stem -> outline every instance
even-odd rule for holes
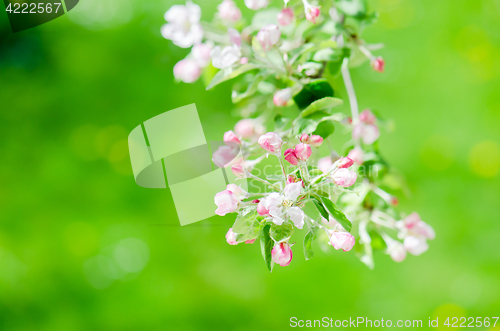
[[[277,157],[279,161],[279,163],[285,178],[285,184],[287,180],[287,177],[283,162],[282,158],[281,157],[281,153],[280,155],[276,154],[275,154]]]
[[[309,178],[310,179],[306,163],[302,161],[299,161],[299,168],[301,176],[304,181],[304,183],[309,182]]]
[[[248,173],[247,176],[249,178],[256,180],[265,184],[273,188],[277,191],[279,192],[282,190],[278,188],[273,184],[266,180],[260,178],[250,173]]]
[[[351,109],[352,117],[353,121],[353,125],[356,125],[359,121],[359,110],[355,92],[348,68],[348,60],[349,59],[345,58],[342,65],[341,70],[342,75],[347,92]]]

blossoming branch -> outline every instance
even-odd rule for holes
[[[263,258],[271,272],[274,264],[289,266],[293,256],[291,239],[297,229],[308,228],[303,240],[303,252],[307,260],[313,256],[312,242],[329,243],[335,250],[353,251],[370,268],[374,267],[373,250],[381,250],[397,262],[403,261],[407,254],[419,255],[428,249],[427,241],[435,238],[432,227],[420,219],[417,213],[406,215],[397,210],[398,199],[391,193],[400,190],[404,185],[398,174],[382,157],[378,147],[378,141],[384,121],[371,110],[359,110],[350,70],[368,61],[374,71],[384,72],[385,61],[375,53],[382,45],[366,43],[362,38],[363,30],[376,21],[377,14],[368,12],[365,0],[285,0],[282,8],[268,8],[269,0],[247,0],[237,3],[231,0],[222,0],[212,22],[201,22],[201,7],[189,1],[184,5],[174,5],[165,14],[166,23],[161,29],[162,35],[179,47],[191,49],[187,57],[174,66],[174,76],[178,81],[193,83],[203,76],[209,90],[223,82],[236,78],[231,97],[240,120],[234,129],[223,134],[225,145],[214,152],[213,161],[217,166],[229,168],[237,178],[261,182],[265,188],[265,192],[249,193],[233,183],[214,197],[217,215],[237,214],[236,220],[225,236],[229,245],[252,244],[259,238]],[[276,158],[281,173],[261,178],[251,173],[265,157]],[[337,97],[331,82],[340,75],[346,88],[351,111],[350,115],[334,110],[344,102]],[[350,141],[343,146],[336,146],[329,140],[337,126],[350,133]],[[245,20],[239,8],[241,4],[256,12],[250,23]],[[322,144],[328,144],[329,154],[319,159],[313,156]]]

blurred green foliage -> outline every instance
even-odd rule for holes
[[[218,140],[237,120],[231,116],[231,82],[206,92],[202,81],[192,85],[173,83],[172,66],[189,52],[174,46],[159,35],[164,13],[174,1],[106,0],[83,0],[71,13],[44,25],[13,35],[4,12],[0,17],[0,330],[227,330],[286,329],[292,316],[302,319],[365,317],[373,319],[422,319],[427,326],[428,317],[467,316],[498,316],[500,309],[499,216],[500,108],[500,0],[375,0],[369,6],[380,12],[379,22],[364,33],[369,43],[384,42],[387,46],[379,52],[387,62],[385,74],[374,73],[366,64],[351,73],[361,107],[371,107],[388,120],[389,132],[383,131],[379,146],[386,160],[405,174],[412,193],[410,198],[401,197],[400,210],[417,212],[436,229],[437,236],[426,253],[397,264],[381,253],[375,256],[376,268],[371,272],[351,253],[313,247],[316,256],[305,262],[298,242],[291,265],[268,273],[257,245],[227,246],[224,236],[235,216],[218,217],[180,228],[169,191],[138,188],[131,174],[126,138],[129,131],[143,121],[165,111],[194,102],[200,114],[208,142]],[[202,1],[203,19],[210,19],[219,1]],[[347,97],[340,81],[333,84],[337,97]],[[341,129],[331,136],[335,145],[342,143]],[[239,5],[247,19],[251,13],[239,0]]]

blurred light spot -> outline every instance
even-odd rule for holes
[[[97,249],[98,243],[98,236],[97,232],[94,227],[90,224],[85,222],[74,222],[67,227],[65,231],[65,241],[68,248],[70,252],[77,256],[86,256],[90,254]]]
[[[111,125],[104,128],[99,131],[95,138],[95,145],[98,152],[101,156],[109,159],[110,152],[112,148],[118,141],[122,140],[127,139],[128,136],[126,130],[122,127],[118,125]]]
[[[450,287],[450,296],[452,300],[464,306],[472,306],[477,302],[481,295],[482,288],[481,281],[472,275],[468,275],[464,274],[459,276],[452,281]]]
[[[67,14],[68,18],[75,23],[93,31],[108,29],[117,27],[127,23],[132,19],[133,13],[132,4],[130,0],[108,0],[104,1],[98,0],[86,0],[80,2],[76,7]]]
[[[431,319],[434,320],[437,318],[439,319],[439,326],[436,330],[449,330],[450,328],[444,324],[447,318],[450,318],[449,322],[452,324],[451,318],[456,316],[459,320],[461,316],[462,317],[466,317],[466,311],[461,307],[455,304],[446,304],[442,305],[435,309],[432,315]]]
[[[91,285],[98,289],[103,289],[109,287],[113,283],[114,279],[109,276],[109,267],[108,265],[113,263],[113,260],[106,256],[99,255],[94,257],[93,257],[84,262],[84,273],[87,279]]]
[[[98,158],[98,155],[95,144],[92,143],[96,138],[99,128],[94,125],[83,125],[73,131],[70,137],[69,142],[71,148],[75,154],[83,159],[90,161]]]
[[[471,150],[469,154],[469,162],[472,172],[481,177],[488,178],[493,177],[497,175],[500,169],[500,147],[498,143],[492,140],[485,140],[475,145]]]
[[[399,0],[396,1],[392,0],[385,0],[381,2],[386,2],[391,3],[384,7],[386,13],[382,13],[380,17],[380,22],[387,27],[391,29],[397,29],[406,27],[411,26],[414,22],[416,18],[417,14],[416,9],[413,3],[407,0],[403,1]]]
[[[130,160],[129,156],[128,139],[123,139],[118,141],[112,145],[109,152],[108,159],[112,166],[115,171],[120,174],[127,175],[131,175],[133,174]]]
[[[139,272],[143,270],[149,260],[149,249],[147,245],[141,240],[136,238],[127,238],[120,241],[116,246],[114,253],[114,257],[118,264],[124,271],[129,272]]]
[[[453,141],[449,137],[442,135],[435,135],[428,138],[424,143],[421,150],[421,159],[425,166],[431,169],[436,170],[446,170],[453,164],[455,156],[455,147]]]

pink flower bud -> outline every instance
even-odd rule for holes
[[[237,30],[233,28],[229,28],[228,31],[229,39],[231,43],[237,45],[239,48],[241,45],[241,38],[240,34]]]
[[[184,59],[178,62],[177,62],[173,69],[174,75],[175,78],[185,83],[192,83],[196,81],[200,76],[202,71],[200,67],[195,60],[188,59]]]
[[[393,197],[395,196],[392,197],[390,202],[392,206],[397,206],[399,203],[399,199],[398,201],[397,197]]]
[[[317,17],[320,15],[320,10],[318,7],[312,6],[307,6],[307,8],[305,8],[305,11],[306,19],[311,22],[315,24],[316,22]]]
[[[191,54],[193,58],[200,67],[205,67],[209,64],[211,59],[210,54],[212,47],[206,44],[204,44],[200,43],[193,46],[191,50]]]
[[[229,147],[231,146],[221,146],[213,153],[212,160],[217,166],[222,168],[228,166],[237,160],[236,157],[238,156],[239,150],[240,149]]]
[[[240,64],[247,64],[249,61],[250,60],[246,57],[242,57],[240,61]]]
[[[235,212],[238,206],[239,201],[235,194],[229,190],[225,190],[216,194],[214,199],[215,203],[218,207],[216,211],[215,212],[217,215],[224,216],[228,213],[230,213]]]
[[[248,239],[250,240],[246,240],[245,243],[246,244],[252,244],[257,240],[255,239]]]
[[[330,244],[337,250],[341,249],[345,252],[350,251],[353,247],[355,243],[355,239],[354,236],[347,232],[333,232],[330,237]]]
[[[224,142],[228,143],[227,142],[236,144],[241,145],[241,141],[240,140],[232,130],[225,132],[223,138]],[[231,146],[230,143],[229,146]]]
[[[376,118],[374,114],[368,109],[364,109],[359,116],[360,121],[365,123],[366,124],[375,124],[376,120]]]
[[[289,25],[292,21],[294,17],[293,10],[290,8],[286,8],[277,14],[277,18],[280,25],[284,26]]]
[[[309,145],[313,147],[317,147],[321,146],[323,142],[323,138],[321,136],[317,135],[311,135],[308,140]]]
[[[232,230],[232,228],[230,228],[225,237],[228,244],[232,245],[236,245],[238,244],[236,240],[236,235]]]
[[[327,173],[331,168],[333,164],[332,160],[330,156],[325,157],[321,158],[320,158],[317,165],[318,169],[324,173]]]
[[[255,203],[257,204],[261,201],[258,199],[254,199],[256,200],[252,200],[252,203]]]
[[[283,267],[289,265],[292,259],[292,252],[291,248],[289,244],[284,242],[281,242],[273,247],[272,252],[272,260],[276,263]]]
[[[312,152],[311,148],[308,144],[300,143],[296,145],[295,150],[295,154],[298,159],[304,161],[308,159],[311,156]]]
[[[279,107],[286,106],[292,97],[292,93],[290,88],[286,88],[278,91],[274,94],[273,99],[275,106]]]
[[[336,170],[332,176],[333,181],[338,185],[343,187],[347,187],[351,186],[355,183],[357,178],[357,174],[349,169],[342,168],[337,170]]]
[[[247,174],[245,168],[241,165],[233,165],[232,164],[231,169],[234,175],[238,178],[243,179],[247,177]]]
[[[295,149],[291,148],[290,148],[286,150],[285,149],[284,156],[285,160],[287,160],[290,164],[294,165],[298,165],[298,161],[297,157],[295,153]]]
[[[355,164],[362,165],[364,162],[364,154],[363,150],[359,147],[356,147],[349,152],[347,157],[354,161]]]
[[[260,43],[264,51],[266,51],[270,50],[273,46],[277,44],[280,38],[281,34],[281,33],[278,26],[273,24],[269,24],[265,26],[258,32],[258,33],[256,37],[257,39]]]
[[[406,251],[413,255],[417,256],[427,251],[428,247],[429,247],[427,242],[425,238],[413,236],[406,236],[404,240],[404,247]]]
[[[279,152],[283,143],[282,139],[280,137],[277,133],[273,132],[268,132],[260,137],[258,140],[259,145],[264,149],[271,153],[274,153]]]
[[[249,193],[244,190],[239,186],[235,184],[228,184],[227,186],[227,190],[231,191],[236,197],[238,200],[239,201],[246,198],[249,194]]]
[[[299,141],[303,143],[307,143],[309,138],[309,135],[305,133],[303,134],[299,137]]]
[[[305,185],[303,181],[295,176],[291,175],[290,174],[287,178],[287,180],[286,185],[295,183],[299,183],[300,182],[305,189]]]
[[[262,216],[270,215],[269,214],[269,210],[266,206],[266,202],[265,199],[263,199],[258,203],[257,208],[257,213]]]
[[[421,220],[421,219],[418,213],[414,212],[408,216],[404,220],[404,225],[411,235],[420,236],[431,240],[435,238],[435,232],[433,228],[425,222]]]
[[[241,17],[241,12],[240,10],[232,0],[224,0],[218,7],[219,17],[223,20],[231,22],[235,22],[242,18]]]
[[[267,7],[269,3],[269,0],[245,0],[244,2],[246,6],[250,9],[254,10],[258,10]]]
[[[384,70],[385,62],[382,57],[378,57],[372,62],[372,66],[375,71],[380,72],[382,73]]]
[[[348,168],[352,166],[354,162],[353,160],[348,157],[343,157],[339,160],[338,167],[339,168]]]

